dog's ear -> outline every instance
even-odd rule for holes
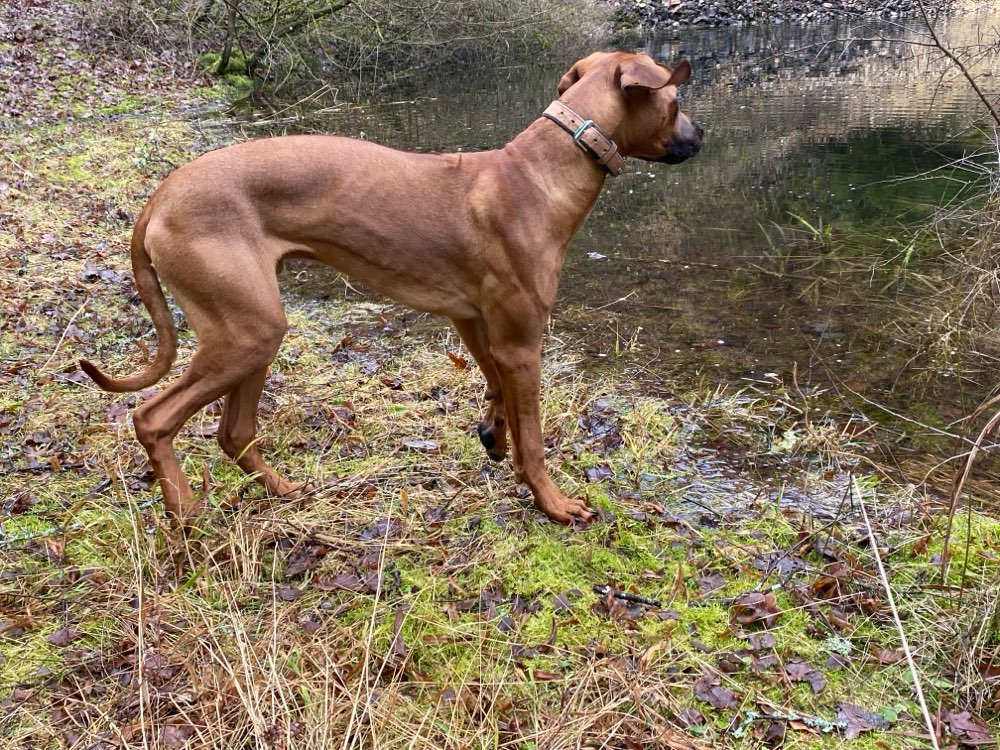
[[[672,68],[672,73],[668,85],[679,86],[687,82],[690,77],[692,70],[691,64],[688,59],[684,59]]]
[[[579,62],[573,65],[561,78],[557,86],[557,92],[558,96],[562,96],[568,89],[580,79]]]
[[[636,87],[654,90],[670,85],[679,86],[688,80],[691,72],[691,67],[688,60],[684,60],[672,69],[664,65],[656,63],[650,58],[644,55],[634,57],[622,63],[619,70],[621,87],[623,91]]]

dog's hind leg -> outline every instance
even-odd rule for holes
[[[495,461],[502,461],[506,453],[507,431],[504,396],[498,371],[490,353],[485,322],[481,317],[476,319],[453,319],[453,323],[460,336],[479,366],[487,382],[486,399],[490,402],[485,417],[477,429],[478,435],[490,458]]]
[[[286,480],[266,464],[256,443],[258,407],[266,376],[266,367],[243,379],[225,398],[218,434],[218,441],[224,452],[231,458],[247,473],[254,476],[267,490],[270,495],[292,496],[309,486],[305,483],[293,483]]]
[[[174,288],[174,292],[198,338],[198,349],[180,378],[134,413],[133,420],[137,437],[147,451],[161,488],[167,513],[181,522],[194,512],[197,504],[173,448],[173,440],[185,422],[199,410],[216,399],[235,393],[226,400],[228,404],[238,403],[237,414],[225,417],[220,432],[220,443],[224,433],[228,447],[234,447],[248,432],[247,419],[252,430],[255,426],[253,413],[249,409],[255,409],[266,369],[275,357],[287,327],[275,278],[252,278],[252,274],[244,273],[233,277],[239,281],[240,287],[213,288],[209,293],[193,287]],[[263,464],[258,453],[248,450],[251,470],[258,471]],[[235,456],[252,442],[252,435],[234,450]]]

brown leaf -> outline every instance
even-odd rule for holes
[[[61,564],[66,563],[65,550],[65,540],[43,539],[29,543],[26,547],[27,550],[37,555],[47,562]]]
[[[162,686],[171,680],[181,669],[180,665],[171,664],[167,657],[155,651],[151,651],[143,658],[143,667],[147,678],[153,685]]]
[[[725,674],[734,674],[742,670],[746,665],[743,659],[737,654],[730,652],[724,652],[717,654],[716,659],[719,670]]]
[[[32,506],[38,502],[38,498],[34,495],[27,492],[22,492],[5,502],[0,507],[7,515],[19,515],[28,511]]]
[[[364,582],[355,574],[342,573],[332,577],[324,577],[312,582],[317,589],[324,591],[337,591],[366,592],[367,588]]]
[[[986,726],[981,723],[967,711],[958,712],[953,710],[946,713],[945,718],[951,731],[962,744],[975,746],[992,745],[996,744],[996,738]]]
[[[827,683],[825,676],[819,670],[814,668],[808,663],[800,659],[792,659],[785,665],[785,673],[791,682],[808,682],[812,687],[814,694],[818,694],[823,691]]]
[[[738,703],[735,692],[720,685],[720,679],[717,675],[707,674],[697,679],[693,687],[693,691],[696,698],[708,703],[715,708],[722,709],[731,709],[737,707]]]
[[[755,673],[762,674],[780,669],[780,660],[777,654],[772,653],[762,654],[763,655],[751,654],[751,671]]]
[[[894,664],[903,659],[904,655],[902,649],[896,649],[884,648],[876,643],[870,643],[869,650],[872,655],[880,665],[887,665]]]
[[[68,645],[79,638],[83,635],[82,631],[71,627],[67,627],[58,630],[47,636],[46,641],[51,644],[58,647],[64,647]]]
[[[831,671],[838,671],[846,666],[849,660],[847,656],[836,654],[830,654],[827,658],[825,664],[825,668]]]
[[[703,597],[712,592],[725,586],[726,582],[724,576],[717,572],[713,572],[698,577],[698,583],[700,592]]]
[[[555,613],[560,614],[571,611],[574,606],[567,593],[556,595],[553,599],[553,608]]]
[[[988,680],[1000,678],[1000,653],[992,655],[983,655],[978,661],[978,669],[982,678]]]
[[[775,648],[776,644],[776,638],[770,633],[764,632],[750,634],[748,638],[751,650],[758,651],[771,650]]]
[[[681,727],[686,728],[694,726],[703,726],[706,722],[705,717],[698,709],[691,707],[685,707],[679,711],[676,717],[676,721]]]
[[[606,464],[600,464],[600,465],[588,468],[585,471],[585,475],[589,483],[597,483],[613,477],[614,475],[610,467]]]
[[[837,705],[837,720],[845,723],[844,735],[846,739],[856,739],[864,732],[875,729],[882,730],[887,729],[889,725],[886,719],[878,714],[870,712],[865,709],[855,705],[846,703],[842,703]]]
[[[457,369],[462,370],[468,369],[469,364],[467,359],[460,355],[456,354],[450,350],[446,350],[447,355]]]
[[[770,748],[777,748],[782,746],[785,740],[786,724],[784,721],[771,721],[766,730],[763,737],[763,741],[764,745]]]
[[[277,591],[280,598],[284,601],[289,602],[294,601],[299,598],[301,592],[297,587],[291,586],[279,586]]]
[[[748,592],[737,597],[733,604],[731,620],[741,624],[760,623],[764,628],[771,629],[782,612],[776,601],[775,593]]]
[[[563,679],[563,675],[559,673],[543,671],[544,670],[532,670],[530,674],[534,681],[555,681]]]
[[[179,748],[184,746],[187,742],[196,732],[195,726],[182,717],[170,717],[163,726],[162,735],[163,744],[171,748]]]
[[[407,649],[402,634],[402,627],[405,621],[406,611],[405,607],[397,607],[395,611],[393,626],[393,639],[392,646],[394,654],[401,659],[405,659],[407,655]]]

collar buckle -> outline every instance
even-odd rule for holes
[[[543,112],[543,116],[556,124],[570,134],[577,146],[600,165],[608,173],[612,176],[620,175],[624,170],[625,162],[616,145],[592,119],[582,117],[561,101],[556,100]]]

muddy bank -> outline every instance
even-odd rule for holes
[[[895,20],[920,16],[920,3],[916,0],[637,0],[610,0],[614,21],[618,27],[652,29],[658,28],[700,26],[711,27],[773,23],[827,22],[844,16],[888,20]],[[951,10],[955,3],[950,0],[933,0],[924,4],[929,13],[934,14]]]

